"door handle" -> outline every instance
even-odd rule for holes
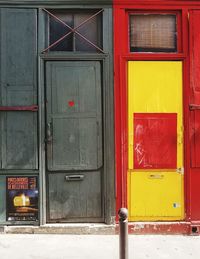
[[[162,174],[153,174],[149,175],[149,178],[152,179],[163,179],[164,177],[164,175]]]
[[[65,176],[66,181],[82,181],[84,179],[84,175],[69,175]]]
[[[49,145],[52,141],[52,123],[50,122],[48,123],[47,124],[47,136],[46,141]]]

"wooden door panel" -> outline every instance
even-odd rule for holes
[[[36,104],[37,98],[37,87],[36,83],[37,75],[37,60],[36,56],[37,46],[36,42],[37,20],[37,11],[34,9],[23,9],[1,8],[1,22],[5,25],[1,27],[1,76],[2,90],[4,94],[4,97],[2,101],[3,105],[12,105],[7,103],[12,100],[12,94],[14,97],[16,105],[26,105],[27,101],[26,98],[32,96],[32,98],[29,105]]]
[[[101,184],[101,171],[91,171],[89,172],[77,172],[76,174],[70,173],[65,173],[49,174],[49,192],[48,196],[49,204],[49,218],[51,221],[74,222],[98,222],[102,221],[102,207]]]
[[[11,106],[31,106],[37,104],[37,9],[9,8],[1,8],[0,10],[2,26],[0,30],[1,42],[1,56],[0,60],[1,64],[0,69],[0,106],[6,107]],[[8,111],[0,112],[1,150],[1,161],[2,169],[38,169],[37,134],[37,113],[29,111],[20,111],[14,112]]]
[[[52,140],[48,142],[47,147],[48,157],[47,165],[49,170],[93,170],[100,168],[102,165],[102,130],[101,97],[100,62],[47,62],[47,123],[50,124],[51,136]]]
[[[98,153],[96,149],[98,145],[98,126],[96,122],[96,118],[53,118],[52,121],[52,145],[53,147],[49,155],[53,154],[51,158],[48,156],[49,161],[48,166],[49,171],[54,169],[54,168],[62,170],[71,170],[72,168],[76,168],[76,170],[91,169],[98,167],[102,165],[101,157],[98,157]]]
[[[36,157],[37,151],[36,147],[37,139],[36,130],[34,130],[37,124],[37,114],[30,112],[5,112],[0,114],[3,121],[2,126],[3,130],[2,147],[3,152],[2,155],[2,169],[33,169],[37,168],[37,155]]]

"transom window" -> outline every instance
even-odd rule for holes
[[[130,30],[130,51],[133,52],[177,52],[177,18],[175,14],[130,14],[130,24],[129,28]]]
[[[75,51],[98,52],[103,52],[102,47],[102,10],[50,10],[42,9],[48,14],[49,20],[49,46],[42,52],[51,51]]]

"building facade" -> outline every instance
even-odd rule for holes
[[[115,127],[118,198],[117,207],[125,206],[129,208],[129,221],[134,224],[130,231],[135,232],[134,223],[140,221],[144,223],[138,232],[199,233],[200,208],[199,195],[200,190],[198,186],[200,181],[199,170],[199,79],[199,23],[200,19],[199,2],[185,1],[125,1],[115,0],[114,5],[114,24],[115,90]]]
[[[1,133],[0,220],[2,225],[25,224],[41,225],[49,223],[80,222],[103,222],[109,224],[113,223],[115,214],[114,191],[114,161],[113,110],[112,19],[112,7],[110,1],[1,1],[0,11],[1,21],[1,105],[0,109],[1,117]]]
[[[199,148],[200,144],[199,114],[200,108],[199,89],[200,61],[199,39],[200,1],[128,0],[116,0],[112,1],[98,0],[20,0],[4,1],[0,0],[0,83],[0,128],[1,132],[0,171],[0,225],[46,225],[50,223],[105,223],[109,225],[118,223],[117,212],[120,207],[127,207],[129,211],[129,233],[200,233],[200,204],[199,200],[200,164]]]

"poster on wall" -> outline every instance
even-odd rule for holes
[[[36,176],[10,176],[6,178],[6,217],[7,221],[38,221],[38,180]]]

